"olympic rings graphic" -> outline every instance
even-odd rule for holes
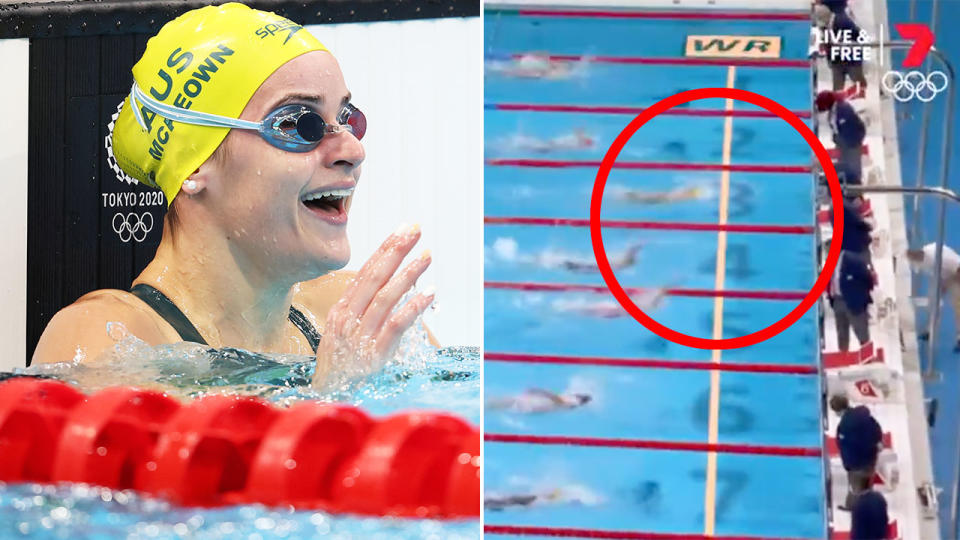
[[[933,71],[927,74],[914,70],[904,74],[898,71],[889,71],[881,78],[881,86],[894,97],[897,101],[906,102],[915,98],[925,103],[933,100],[938,94],[946,89],[949,83],[948,79],[945,73],[941,71]],[[940,84],[934,84],[935,76],[939,76]]]
[[[112,228],[119,236],[122,242],[128,242],[132,239],[138,242],[144,241],[147,235],[151,230],[154,223],[153,216],[149,211],[142,214],[130,213],[126,214],[120,213],[115,214],[112,220]]]

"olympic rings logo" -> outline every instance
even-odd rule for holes
[[[915,98],[925,103],[933,100],[938,94],[946,89],[949,83],[948,79],[945,73],[941,71],[935,71],[925,74],[914,70],[904,74],[898,71],[889,71],[881,78],[881,86],[894,97],[897,101],[906,102]],[[939,84],[935,83],[935,77],[939,77]]]
[[[138,242],[144,241],[147,235],[151,230],[154,223],[153,216],[149,211],[142,214],[130,213],[126,214],[120,213],[115,214],[112,220],[112,228],[119,236],[122,242],[128,242],[132,239]]]

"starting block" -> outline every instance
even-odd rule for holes
[[[837,159],[840,155],[838,150],[835,147],[828,149],[828,155],[833,159]],[[861,156],[870,156],[868,145],[864,144],[861,148]]]
[[[817,211],[817,221],[820,225],[832,223],[833,216],[832,211],[828,208]],[[863,199],[863,202],[860,206],[860,216],[865,219],[867,219],[873,216],[873,211],[871,203],[869,199]]]
[[[852,402],[861,403],[882,403],[900,400],[899,383],[899,373],[891,369],[882,363],[870,363],[856,365],[826,372],[826,383],[828,395],[843,393],[850,397]]]
[[[878,456],[876,472],[872,480],[872,485],[876,490],[891,493],[896,489],[899,483],[900,473],[897,454],[893,450],[885,449]],[[831,483],[833,487],[835,496],[840,493],[845,494],[849,489],[846,472],[839,459],[831,460]]]
[[[888,529],[887,540],[896,540],[901,538],[897,521],[895,520],[888,524]],[[850,531],[836,531],[831,528],[830,535],[830,540],[851,540]]]
[[[845,100],[861,99],[865,98],[866,87],[861,87],[859,83],[856,83],[840,91],[838,95],[842,96]]]
[[[822,352],[822,364],[824,369],[831,369],[878,363],[882,364],[885,362],[883,349],[878,348],[875,352],[873,342],[868,342],[862,346],[860,350],[856,351],[840,352]]]

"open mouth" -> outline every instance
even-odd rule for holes
[[[354,188],[335,189],[311,192],[300,200],[312,214],[325,220],[336,223],[341,223],[346,221],[346,200],[353,192]]]

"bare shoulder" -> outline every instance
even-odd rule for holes
[[[343,296],[347,289],[353,282],[357,273],[353,271],[337,271],[312,280],[301,282],[293,300],[295,305],[301,306],[310,312],[315,318],[323,320],[332,306]]]
[[[118,290],[99,290],[87,294],[55,314],[44,330],[33,356],[33,363],[72,361],[77,355],[89,360],[95,358],[116,342],[108,334],[108,323],[121,323],[129,333],[150,344],[156,344],[170,341],[170,336],[159,323],[157,315],[131,293]]]

